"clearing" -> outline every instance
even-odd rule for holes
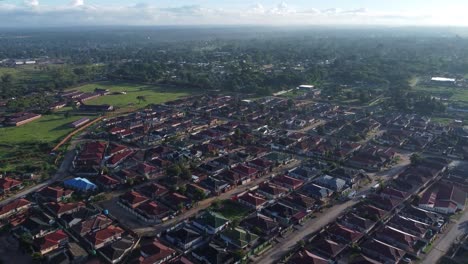
[[[109,89],[111,94],[99,97],[85,102],[88,104],[109,104],[119,109],[134,109],[141,108],[149,104],[158,104],[177,99],[178,98],[190,95],[191,91],[175,88],[164,88],[157,86],[145,85],[126,83],[120,83],[104,82],[102,83],[97,83],[84,85],[79,87],[73,88],[70,90],[77,90],[85,92],[93,92],[95,88]],[[144,97],[145,101],[137,99],[138,97]],[[124,94],[112,94],[113,93],[126,93]]]

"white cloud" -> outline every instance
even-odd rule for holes
[[[39,6],[39,0],[26,0],[25,3],[26,5],[31,7],[35,7]]]
[[[221,9],[211,8],[199,5],[188,5],[165,7],[144,3],[129,5],[91,5],[82,0],[74,0],[64,5],[55,6],[39,4],[39,0],[27,0],[25,5],[8,4],[0,2],[0,26],[52,26],[95,25],[162,25],[213,24],[241,24],[288,25],[353,24],[371,24],[416,25],[439,24],[459,24],[459,21],[463,21],[463,14],[451,13],[445,16],[428,15],[414,11],[393,13],[383,12],[362,8],[347,10],[338,8],[332,8],[321,10],[313,8],[305,8],[291,7],[285,1],[274,5],[263,5],[259,3],[243,9]]]
[[[74,0],[71,2],[71,6],[75,7],[82,6],[85,4],[84,1],[85,0]]]

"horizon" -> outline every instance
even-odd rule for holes
[[[181,0],[174,4],[167,0],[156,1],[90,0],[0,0],[0,27],[26,28],[31,27],[58,27],[103,26],[117,25],[124,26],[184,26],[188,25],[211,26],[221,25],[246,26],[334,26],[338,25],[365,26],[452,26],[463,27],[468,26],[468,22],[464,18],[463,10],[468,10],[468,3],[462,0],[430,1],[415,0],[411,1],[397,0],[390,3],[365,0],[346,1],[342,0],[322,1],[307,1],[301,0],[279,1],[262,1],[252,2],[243,0],[233,1],[195,0]]]

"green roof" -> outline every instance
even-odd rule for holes
[[[237,245],[238,247],[243,248],[247,246],[251,243],[255,241],[259,238],[258,236],[241,228],[233,228],[235,229],[231,229],[225,230],[222,234],[222,235],[230,239],[233,243]]]
[[[218,228],[226,224],[226,223],[230,221],[224,217],[220,214],[211,211],[207,211],[199,217],[196,221],[201,224],[213,227],[214,228]]]

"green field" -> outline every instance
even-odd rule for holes
[[[86,101],[87,104],[109,104],[121,109],[130,108],[132,109],[137,108],[141,108],[149,104],[158,104],[177,99],[178,98],[189,95],[191,91],[173,88],[167,88],[165,89],[157,86],[119,83],[107,83],[89,84],[74,88],[71,90],[79,90],[85,92],[93,92],[95,88],[103,88],[108,89],[112,92],[126,92],[126,94],[118,94],[114,95],[110,94]],[[140,101],[136,98],[143,95],[147,101]]]
[[[434,96],[445,98],[451,101],[455,101],[468,102],[468,88],[446,87],[440,86],[442,87],[432,86],[419,86],[415,87],[416,92],[417,91],[421,91],[426,92]]]
[[[51,115],[45,115],[39,119],[19,127],[10,127],[0,128],[0,144],[5,145],[11,145],[20,144],[26,142],[41,142],[48,143],[55,142],[69,133],[74,129],[68,126],[69,124],[84,117],[83,115],[77,116],[74,115],[67,118],[62,114],[53,114]],[[94,117],[90,117],[91,120]]]

